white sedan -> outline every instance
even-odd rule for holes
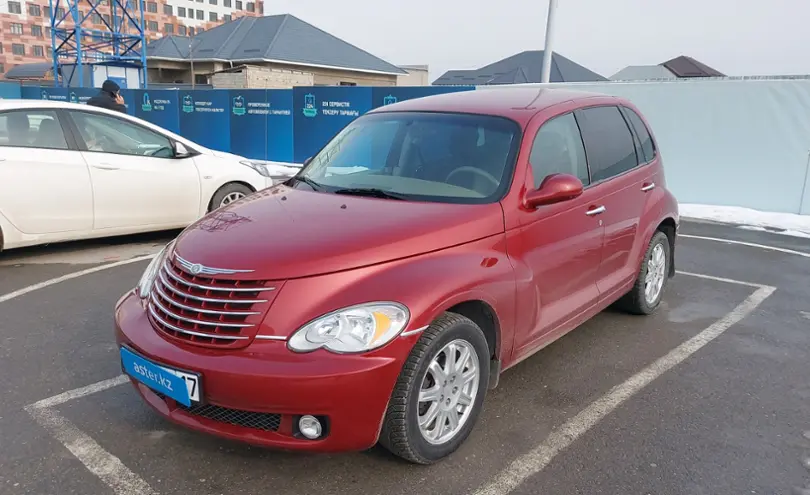
[[[186,227],[208,212],[286,179],[298,170],[295,165],[251,160],[231,154],[208,149],[151,123],[120,113],[80,104],[51,101],[0,99],[0,250],[40,244]]]

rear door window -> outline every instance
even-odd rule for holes
[[[593,183],[605,180],[623,173],[638,166],[636,151],[633,136],[622,114],[617,106],[602,106],[577,110],[575,114],[582,133]]]
[[[639,139],[643,155],[639,157],[639,162],[646,163],[653,160],[655,153],[655,146],[650,133],[640,116],[636,112],[629,108],[623,107],[624,112]]]
[[[66,150],[68,147],[62,127],[55,112],[51,110],[27,109],[0,113],[0,146],[52,149]]]
[[[589,176],[585,150],[579,128],[573,114],[569,113],[551,119],[542,125],[535,136],[530,155],[530,160],[536,188],[540,186],[545,178],[552,174],[563,173],[573,175],[579,178],[585,186],[589,184]]]

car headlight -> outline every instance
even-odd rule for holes
[[[263,163],[259,161],[249,160],[241,160],[240,164],[247,166],[257,171],[261,175],[265,177],[271,177],[271,174],[267,166]]]
[[[322,348],[337,353],[355,353],[366,352],[381,347],[399,335],[408,323],[410,315],[408,310],[404,305],[393,302],[377,302],[363,304],[342,309],[324,315],[308,323],[295,332],[288,341],[288,347],[295,352],[309,352]]]
[[[163,248],[151,261],[144,272],[138,284],[137,289],[138,295],[144,300],[150,293],[154,282],[167,255],[171,250],[175,242],[176,241],[172,241]]]

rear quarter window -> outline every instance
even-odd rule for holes
[[[650,133],[640,116],[633,110],[627,107],[623,107],[624,112],[639,139],[643,155],[643,157],[639,157],[639,162],[646,163],[653,160],[655,156],[656,149]]]
[[[617,106],[602,106],[577,110],[575,114],[581,130],[593,183],[608,179],[632,169],[638,165],[634,139],[625,119]]]

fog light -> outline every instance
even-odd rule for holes
[[[298,424],[301,434],[308,439],[313,440],[319,438],[322,433],[322,425],[318,419],[310,415],[304,415],[299,420]]]

